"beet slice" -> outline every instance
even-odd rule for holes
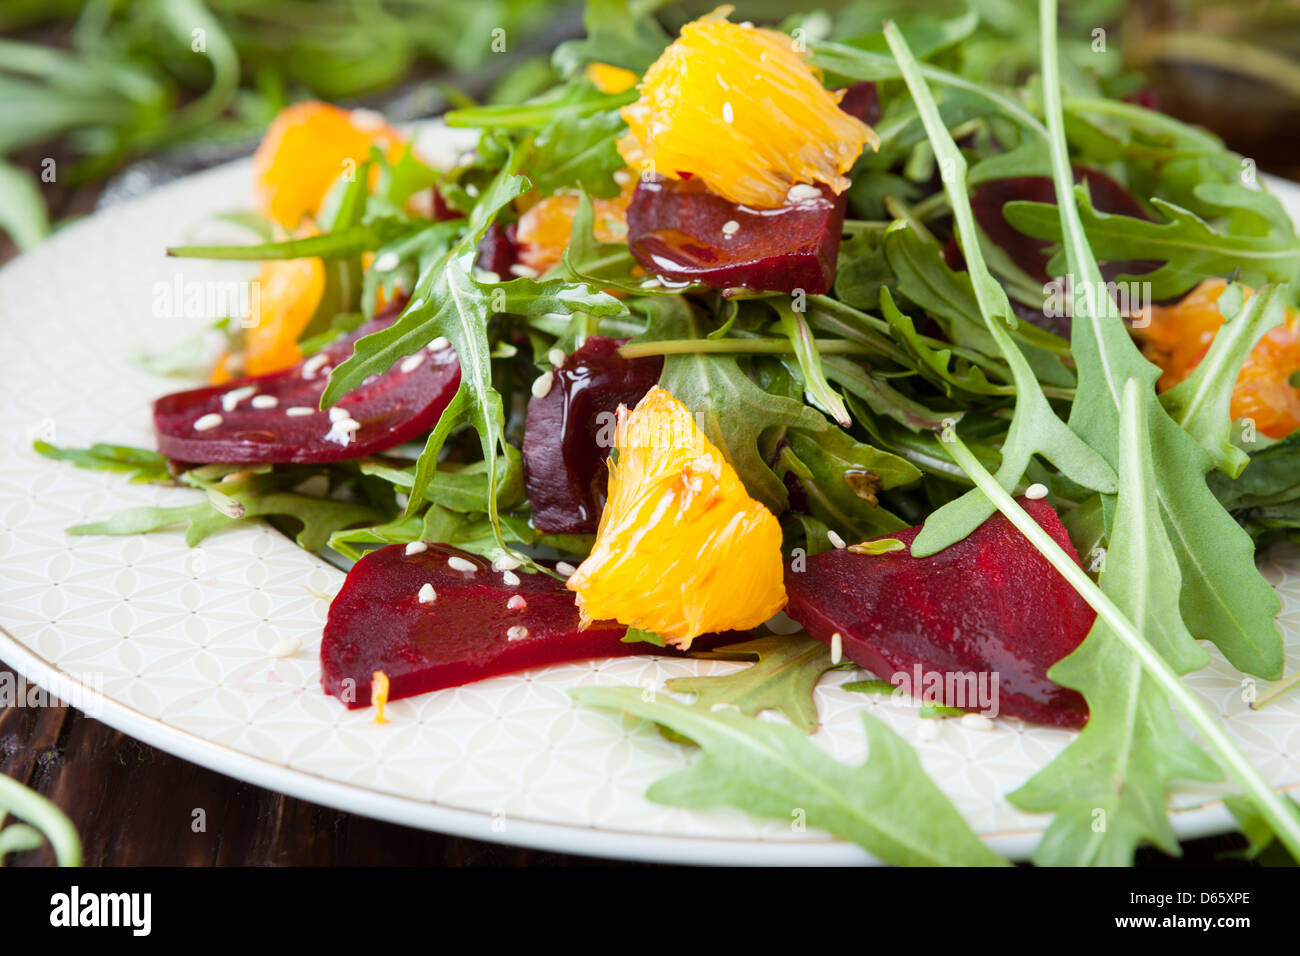
[[[355,340],[390,326],[405,305],[394,303],[356,330],[286,371],[165,395],[153,404],[158,451],[172,459],[189,462],[264,463],[319,463],[355,458],[377,453],[411,440],[432,428],[458,388],[461,373],[453,347],[420,350],[346,396],[329,413],[318,408],[331,369],[351,356]]]
[[[509,269],[518,262],[518,250],[516,239],[517,224],[513,223],[504,226],[494,222],[486,231],[478,243],[475,267],[495,273],[501,280],[508,280],[513,277]]]
[[[997,512],[962,542],[927,558],[912,558],[906,549],[870,556],[839,548],[808,558],[805,572],[787,571],[788,615],[803,625],[810,635],[829,644],[833,634],[840,633],[844,655],[882,679],[906,674],[908,686],[915,687],[917,667],[923,676],[919,695],[930,675],[965,674],[997,675],[999,713],[1042,723],[1077,729],[1087,722],[1087,708],[1082,696],[1047,679],[1046,670],[1081,644],[1096,614],[1006,517]],[[1077,561],[1076,551],[1054,510],[1046,501],[1020,499],[1021,506]],[[979,711],[977,702],[954,699],[959,685],[944,680],[944,705]],[[910,545],[921,528],[915,527],[886,536]]]
[[[686,281],[718,288],[744,287],[757,291],[791,293],[800,288],[809,294],[822,294],[831,290],[846,207],[846,194],[836,196],[824,185],[810,191],[808,198],[773,209],[758,209],[736,204],[710,192],[698,179],[678,180],[642,176],[627,211],[629,249],[640,265],[649,273],[677,281]]]
[[[429,544],[419,553],[407,554],[405,545],[391,545],[366,554],[352,569],[330,607],[321,645],[322,688],[352,709],[369,706],[373,672],[382,670],[390,681],[390,701],[546,664],[649,653],[678,653],[640,642],[624,643],[627,626],[599,621],[582,631],[574,596],[559,580],[545,574],[495,571],[484,559],[447,545]],[[432,600],[421,601],[421,590],[427,583],[433,590]]]
[[[522,450],[526,488],[535,527],[547,533],[594,533],[605,501],[608,476],[606,464],[613,433],[612,417],[620,404],[632,408],[657,382],[664,366],[661,355],[625,360],[617,351],[626,340],[592,335],[554,371],[553,385],[545,395],[529,399]],[[606,439],[604,447],[599,440],[603,433]]]

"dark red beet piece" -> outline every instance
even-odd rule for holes
[[[501,280],[509,280],[512,276],[509,268],[518,262],[518,251],[515,239],[517,225],[513,223],[503,226],[494,222],[483,235],[478,244],[475,264],[477,268],[495,273]]]
[[[318,405],[332,369],[351,355],[355,340],[390,326],[404,306],[396,302],[355,331],[293,367],[280,372],[166,395],[154,402],[154,416],[158,451],[170,458],[187,462],[270,463],[320,463],[372,455],[416,438],[433,427],[459,387],[460,371],[455,352],[450,346],[434,352],[423,350],[348,394],[338,404],[359,427],[335,420]],[[256,396],[270,396],[276,400],[272,408],[257,407]],[[300,413],[290,409],[310,409]]]
[[[859,119],[873,127],[880,119],[882,114],[876,83],[870,82],[859,82],[844,88],[844,95],[840,101],[839,106],[842,111]]]
[[[429,544],[422,553],[406,555],[404,545],[391,545],[366,554],[352,569],[330,608],[321,643],[322,687],[351,708],[369,706],[373,672],[382,670],[388,678],[390,701],[542,665],[596,658],[667,652],[642,642],[624,643],[627,626],[600,621],[581,631],[574,596],[561,581],[544,574],[517,572],[518,583],[509,583],[482,558],[445,545]],[[425,584],[432,586],[437,598],[422,603],[419,594]],[[457,570],[448,563],[452,558],[469,564],[474,570]]]
[[[905,550],[867,556],[840,548],[808,558],[806,571],[787,571],[788,615],[803,625],[810,635],[828,644],[840,633],[844,655],[885,681],[902,674],[912,687],[918,666],[923,675],[970,674],[997,675],[999,713],[1041,723],[1078,728],[1088,720],[1083,697],[1048,680],[1046,670],[1081,644],[1096,614],[1006,517],[997,512],[962,542],[927,558],[914,558]],[[1021,506],[1077,561],[1076,551],[1054,510],[1047,502],[1020,499]],[[920,527],[886,535],[910,546]],[[946,698],[942,703],[979,711],[978,703]],[[944,680],[945,689],[960,687]]]
[[[531,398],[528,405],[522,452],[526,491],[532,507],[533,523],[541,531],[553,533],[594,533],[606,498],[608,443],[603,448],[597,438],[603,433],[612,438],[611,418],[620,404],[632,408],[658,380],[663,368],[662,356],[622,359],[616,350],[627,340],[592,336],[555,371],[553,385],[544,396]]]
[[[627,211],[629,248],[646,272],[676,281],[689,281],[717,288],[744,287],[758,291],[821,294],[829,291],[833,282],[847,196],[836,196],[824,185],[813,198],[772,209],[758,209],[736,204],[708,191],[700,181],[641,178]]]

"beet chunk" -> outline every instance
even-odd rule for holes
[[[165,395],[153,404],[158,452],[178,461],[210,463],[322,463],[372,455],[416,438],[433,427],[459,387],[460,370],[454,349],[448,346],[435,350],[423,349],[349,393],[329,412],[318,410],[331,370],[352,355],[355,340],[390,327],[406,303],[397,301],[357,329],[288,370]]]
[[[382,670],[390,681],[390,701],[546,664],[606,657],[675,652],[639,642],[623,643],[626,625],[598,621],[583,631],[573,594],[557,578],[538,573],[496,571],[482,558],[446,545],[429,544],[419,553],[407,554],[405,545],[391,545],[366,554],[352,569],[330,608],[321,643],[322,688],[352,709],[369,706],[373,673]]]
[[[628,243],[635,258],[647,272],[676,281],[688,281],[716,288],[745,287],[756,291],[821,294],[829,291],[833,282],[847,196],[836,196],[823,185],[806,199],[773,209],[756,209],[731,202],[708,191],[698,179],[682,180],[642,177],[628,208]]]
[[[996,674],[999,713],[1041,723],[1078,729],[1087,721],[1087,708],[1082,696],[1047,679],[1046,671],[1082,643],[1096,614],[1006,517],[998,512],[962,541],[930,557],[912,558],[907,549],[870,556],[839,548],[811,557],[804,572],[787,571],[788,615],[803,625],[810,635],[828,644],[839,632],[844,654],[885,681],[902,674],[915,697],[926,687],[915,688],[917,669],[924,675],[985,674],[990,687]],[[1019,504],[1077,561],[1076,552],[1054,510],[1046,501],[1021,499]],[[961,681],[944,680],[944,705],[979,711],[980,703],[956,698]],[[915,527],[888,536],[909,546],[921,528]]]
[[[509,268],[518,262],[518,249],[515,237],[517,225],[513,223],[504,226],[494,222],[483,235],[478,244],[475,264],[477,268],[495,273],[503,281],[513,278]]]
[[[532,507],[533,523],[539,530],[552,533],[594,533],[606,498],[608,442],[602,448],[600,436],[613,440],[612,417],[620,404],[632,408],[658,380],[664,364],[660,356],[624,360],[616,351],[626,340],[593,335],[555,371],[553,383],[546,395],[532,398],[528,405],[522,451],[526,491]]]

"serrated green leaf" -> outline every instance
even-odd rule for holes
[[[151,450],[104,443],[97,443],[85,449],[63,448],[38,440],[33,443],[34,450],[48,458],[69,462],[81,468],[130,473],[129,482],[171,483],[171,478],[166,457]]]
[[[690,767],[652,784],[646,795],[652,801],[690,808],[731,806],[757,815],[819,827],[854,842],[887,863],[898,865],[951,866],[1002,865],[1006,862],[982,844],[944,794],[925,773],[912,749],[883,723],[863,712],[869,757],[861,766],[847,766],[832,759],[797,729],[743,715],[729,708],[715,711],[676,702],[662,694],[650,699],[639,687],[582,687],[569,691],[579,705],[621,710],[664,726],[696,743],[702,751]]]

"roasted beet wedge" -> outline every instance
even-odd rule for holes
[[[998,512],[964,540],[927,558],[912,558],[906,549],[872,556],[838,548],[807,559],[806,571],[787,571],[788,614],[822,642],[831,643],[833,634],[840,633],[844,655],[882,679],[904,684],[920,697],[931,681],[944,684],[944,705],[979,711],[981,704],[954,696],[954,691],[968,692],[960,679],[945,679],[945,675],[976,674],[992,689],[995,674],[999,713],[1041,723],[1078,729],[1087,721],[1086,703],[1079,694],[1049,681],[1046,671],[1082,643],[1096,614],[1008,519]],[[1053,508],[1044,501],[1020,500],[1021,505],[1073,558],[1075,550]],[[912,528],[890,535],[910,546],[920,528]],[[915,689],[918,672],[923,684]]]
[[[800,288],[809,294],[821,294],[831,290],[846,206],[846,195],[835,196],[827,187],[808,188],[809,197],[774,209],[755,209],[730,202],[708,191],[698,179],[680,180],[642,177],[627,211],[629,248],[646,272],[676,281],[689,281],[717,288],[743,287],[758,291],[791,293]]]
[[[626,340],[592,336],[555,371],[552,387],[545,395],[529,400],[522,451],[526,485],[535,527],[549,533],[594,533],[604,504],[608,474],[605,464],[613,436],[612,417],[620,404],[632,408],[658,380],[663,367],[662,356],[622,359],[617,350]],[[607,439],[603,448],[599,440],[602,429]]]
[[[459,387],[460,371],[454,350],[450,346],[433,351],[426,349],[398,362],[393,368],[347,395],[329,413],[318,408],[331,369],[351,355],[355,340],[391,325],[402,308],[397,304],[322,351],[285,371],[167,395],[154,402],[154,419],[159,453],[185,462],[270,463],[317,463],[354,458],[379,452],[411,440],[432,428]]]
[[[516,241],[516,224],[512,223],[504,226],[494,222],[486,231],[478,244],[475,264],[477,268],[492,272],[504,281],[513,277],[509,269],[518,262],[518,251]]]
[[[408,554],[404,545],[391,545],[367,554],[354,566],[330,608],[321,646],[322,687],[351,708],[369,706],[372,673],[383,670],[390,682],[389,699],[397,699],[551,663],[640,654],[661,650],[644,643],[625,643],[626,626],[600,621],[581,631],[574,596],[559,580],[545,574],[495,571],[484,559],[445,545],[430,544],[420,553]]]

